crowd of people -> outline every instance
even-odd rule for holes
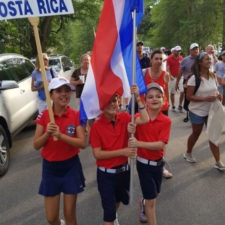
[[[99,116],[93,123],[90,130],[89,139],[97,166],[97,183],[103,210],[103,225],[119,225],[117,211],[121,203],[128,204],[129,200],[130,167],[128,163],[129,158],[136,159],[136,166],[143,198],[139,201],[140,211],[139,221],[151,225],[156,225],[156,199],[160,191],[163,177],[172,178],[173,174],[165,168],[165,149],[168,143],[171,129],[170,109],[172,113],[177,110],[181,113],[186,109],[186,115],[184,122],[190,121],[192,126],[192,132],[188,138],[184,159],[190,163],[195,163],[196,159],[192,156],[193,148],[201,133],[204,125],[207,121],[211,104],[218,100],[224,104],[225,86],[225,51],[221,52],[220,61],[216,56],[212,45],[208,45],[204,51],[200,51],[198,43],[191,43],[189,50],[189,55],[183,59],[181,55],[182,47],[178,46],[172,47],[170,56],[166,54],[166,49],[162,47],[151,52],[150,56],[143,52],[143,41],[138,41],[136,46],[137,53],[142,69],[147,91],[144,95],[140,95],[137,85],[131,86],[131,93],[135,96],[137,107],[134,123],[131,123],[131,116],[127,111],[121,110],[122,97],[120,92],[114,94]],[[50,95],[52,101],[55,123],[49,122],[48,111],[44,105],[45,100],[40,98],[40,91],[43,87],[38,60],[36,68],[32,75],[32,82],[31,87],[33,91],[38,91],[39,116],[36,120],[36,129],[34,139],[34,148],[40,150],[43,158],[42,169],[42,177],[39,192],[45,199],[46,218],[49,224],[56,225],[64,224],[69,225],[76,225],[76,204],[77,194],[83,191],[85,186],[84,177],[78,154],[80,148],[86,148],[86,139],[85,130],[79,122],[79,112],[69,106],[72,90],[76,88],[76,105],[79,105],[79,101],[87,76],[91,55],[87,53],[81,56],[79,68],[74,71],[70,81],[62,77],[58,77],[49,69],[47,55],[43,54]],[[225,165],[221,162],[219,146],[209,141],[210,149],[215,159],[215,168],[221,171],[225,171]],[[60,193],[64,194],[64,221],[59,218]],[[177,91],[180,94],[177,107],[175,99]],[[52,140],[57,137],[57,141]]]

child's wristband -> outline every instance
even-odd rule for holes
[[[147,107],[145,105],[138,108],[139,110],[143,110]]]

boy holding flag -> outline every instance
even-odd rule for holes
[[[131,120],[131,116],[127,113],[118,113],[120,98],[119,94],[114,94],[108,104],[104,107],[103,112],[100,116],[100,118],[93,123],[90,134],[90,142],[93,149],[93,154],[96,159],[97,169],[97,175],[98,189],[101,196],[102,204],[104,215],[103,219],[104,221],[103,225],[114,225],[114,220],[116,220],[116,212],[119,207],[120,203],[127,204],[129,203],[129,194],[130,169],[128,163],[128,157],[133,158],[136,156],[136,149],[128,147],[128,135],[127,128],[128,124]],[[135,120],[135,124],[145,124],[149,119],[145,107],[140,98],[138,89],[136,85],[133,85],[130,92],[134,94],[139,107],[140,117]]]

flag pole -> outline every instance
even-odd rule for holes
[[[133,22],[133,34],[132,51],[132,84],[133,86],[136,82],[136,30],[137,32],[136,25],[136,10],[135,8],[132,12]],[[134,202],[133,201],[134,183],[134,171],[135,159],[131,159],[130,162],[130,203]],[[134,123],[135,105],[135,98],[134,94],[132,94],[131,115],[131,119],[132,123]],[[134,134],[131,134],[131,137],[134,137]]]

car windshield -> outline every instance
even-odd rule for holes
[[[51,59],[50,57],[49,62],[49,66],[55,68],[53,69],[57,72],[55,73],[61,72],[59,71],[63,68],[61,68],[60,60],[58,59]]]

